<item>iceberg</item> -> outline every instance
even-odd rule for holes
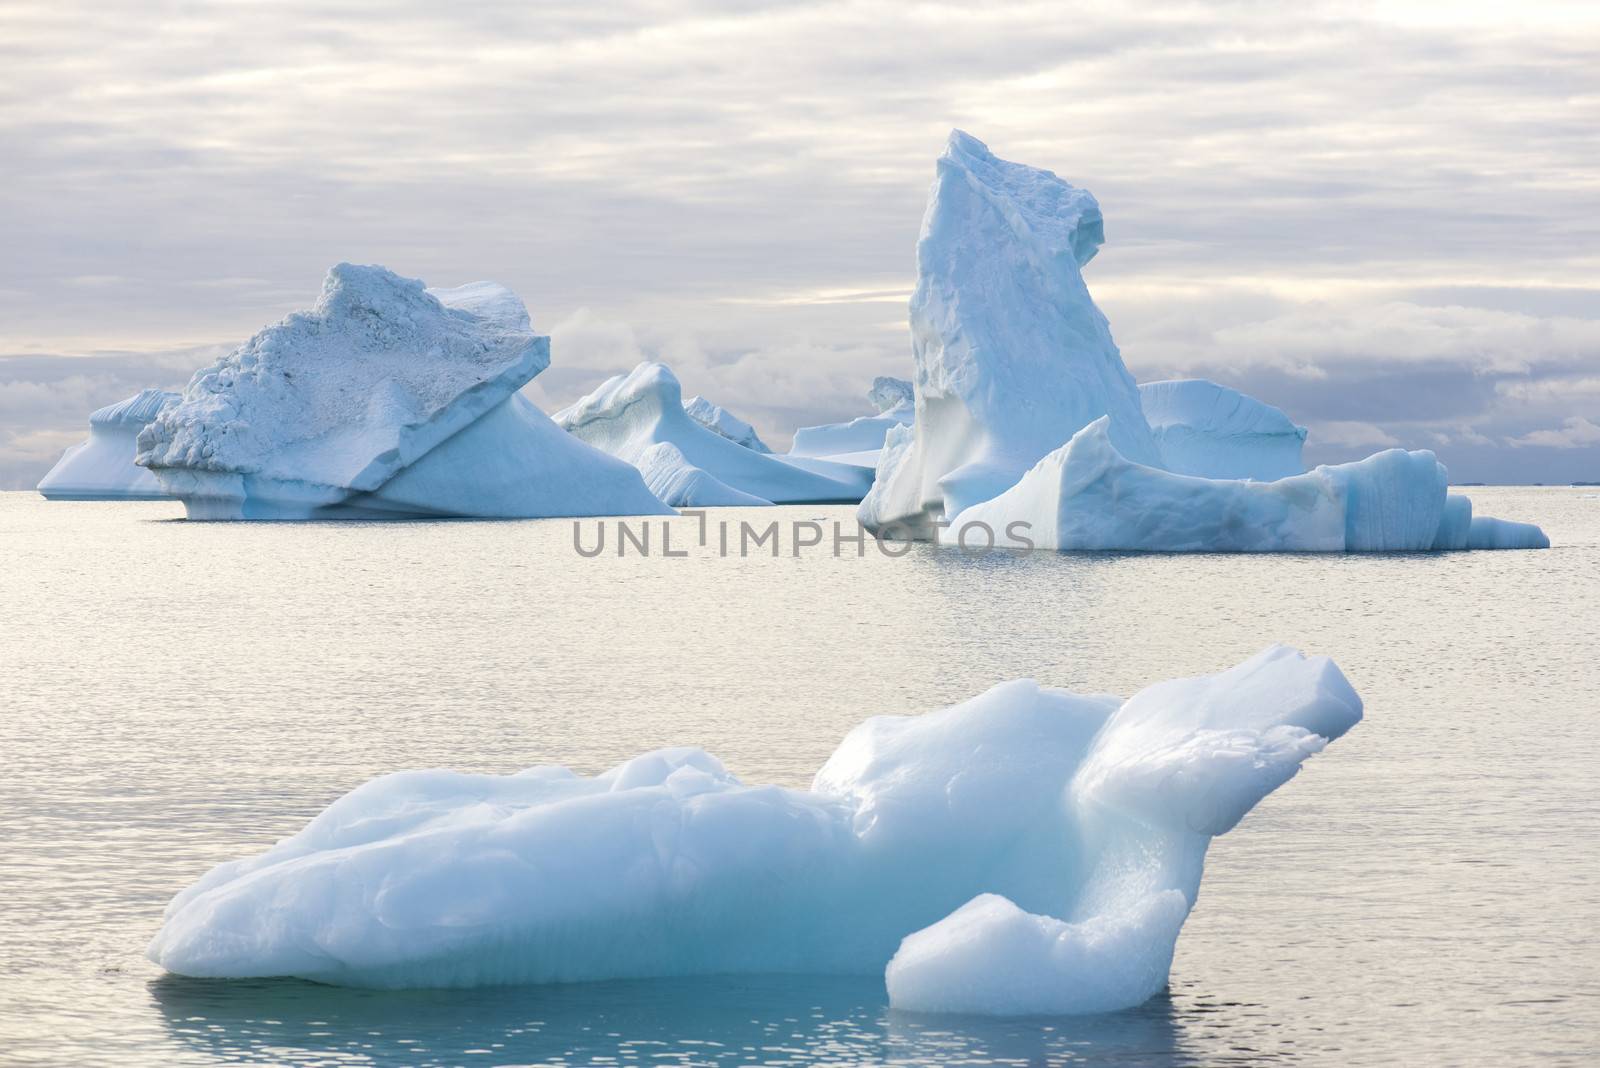
[[[384,775],[355,789],[263,854],[217,866],[171,900],[148,956],[170,972],[202,977],[296,976],[328,983],[385,988],[465,986],[724,973],[886,974],[892,1005],[929,1012],[1101,1011],[1136,1004],[1162,988],[1180,927],[1197,897],[1207,845],[1361,718],[1361,702],[1332,661],[1276,645],[1226,672],[1153,685],[1127,701],[1011,681],[940,712],[870,718],[848,734],[806,790],[742,785],[717,759],[696,748],[669,748],[641,755],[593,778],[549,766],[504,776],[421,771]]]
[[[917,247],[918,282],[911,300],[915,420],[886,434],[870,489],[857,511],[863,526],[895,537],[966,543],[971,530],[986,544],[1071,550],[1214,551],[1423,551],[1472,548],[1544,548],[1549,541],[1536,526],[1471,516],[1470,502],[1447,495],[1447,472],[1431,452],[1388,450],[1362,461],[1304,470],[1300,453],[1307,433],[1276,408],[1210,381],[1180,380],[1135,385],[1080,272],[1103,243],[1103,218],[1094,197],[1048,172],[997,159],[976,139],[955,130],[938,164]]]
[[[1319,466],[1310,472],[1273,481],[1198,478],[1132,463],[1115,450],[1103,417],[1075,435],[1068,445],[1044,458],[1013,487],[992,500],[967,509],[939,533],[942,541],[972,544],[971,527],[981,526],[985,545],[991,532],[1007,531],[1020,522],[1034,546],[1058,549],[1187,552],[1312,552],[1417,551],[1497,546],[1473,544],[1491,540],[1490,530],[1512,527],[1503,540],[1529,547],[1544,536],[1530,526],[1472,519],[1468,500],[1448,494],[1445,470],[1431,452],[1390,449],[1354,463]]]
[[[51,500],[142,500],[165,499],[168,495],[158,479],[149,471],[136,465],[137,437],[142,428],[179,399],[177,394],[155,389],[145,389],[137,394],[91,413],[89,437],[68,449],[38,484],[36,491]]]
[[[685,411],[679,381],[664,364],[646,360],[625,375],[615,375],[590,394],[553,416],[556,423],[583,441],[640,469],[660,498],[676,508],[740,504],[859,502],[866,482],[845,466],[820,462],[802,466],[740,445],[718,432],[710,430]]]
[[[698,423],[725,438],[753,451],[764,454],[771,454],[772,450],[762,441],[751,425],[722,408],[697,395],[682,402],[685,412]]]
[[[637,466],[648,488],[661,500],[671,502],[679,507],[697,508],[710,507],[751,507],[770,506],[773,502],[738,490],[722,482],[704,470],[691,464],[680,450],[670,442],[662,441],[648,447],[640,455]]]
[[[568,437],[516,391],[549,365],[549,338],[534,335],[523,303],[506,288],[487,282],[433,291],[380,267],[339,264],[330,271],[315,306],[266,328],[214,365],[197,371],[177,403],[166,408],[138,434],[138,459],[195,519],[283,519],[381,517],[518,517],[661,514],[671,511],[648,491],[637,471]]]
[[[788,458],[814,458],[871,469],[876,469],[878,456],[889,431],[895,427],[912,423],[914,418],[914,393],[910,382],[886,376],[875,377],[868,395],[878,414],[858,417],[847,422],[805,427],[796,430]]]
[[[903,423],[910,423],[914,413],[914,387],[910,381],[888,376],[876,376],[869,390],[868,397],[877,412],[890,416]]]
[[[1043,457],[1093,420],[1111,414],[1111,436],[1120,453],[1140,463],[1159,464],[1159,448],[1142,412],[1138,388],[1123,364],[1106,319],[1092,301],[1081,272],[1103,242],[1103,217],[1094,197],[1047,172],[998,159],[977,139],[955,130],[939,160],[916,250],[918,278],[909,306],[915,368],[915,438],[891,468],[881,467],[860,512],[863,523],[875,530],[893,526],[922,538],[932,537],[935,521],[1002,493]]]
[[[1142,411],[1156,439],[1162,466],[1175,473],[1213,479],[1246,479],[1272,481],[1305,472],[1300,452],[1308,430],[1293,423],[1282,411],[1238,391],[1204,379],[1147,382],[1139,385]]]

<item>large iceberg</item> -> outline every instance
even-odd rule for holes
[[[802,466],[746,447],[704,426],[684,410],[679,381],[664,364],[646,360],[625,375],[613,376],[591,393],[555,415],[555,422],[580,439],[639,468],[652,492],[673,507],[860,501],[867,482],[846,466],[819,462]]]
[[[1270,481],[1303,473],[1302,446],[1308,431],[1292,422],[1281,410],[1230,388],[1202,379],[1147,382],[1139,386],[1142,411],[1156,439],[1163,468],[1175,473],[1213,479],[1248,479]]]
[[[95,411],[89,417],[90,431],[86,440],[70,447],[38,484],[37,491],[50,500],[138,500],[165,499],[168,495],[159,481],[150,471],[136,465],[137,437],[142,428],[179,399],[177,394],[155,389],[146,389],[133,396]]]
[[[886,435],[870,491],[857,512],[864,526],[898,536],[970,543],[972,528],[985,530],[979,541],[1057,549],[1184,551],[1369,551],[1548,547],[1548,539],[1534,526],[1470,517],[1470,504],[1447,501],[1445,470],[1431,453],[1392,450],[1361,461],[1304,471],[1299,454],[1306,432],[1277,409],[1215,383],[1192,379],[1135,386],[1080,273],[1103,241],[1102,215],[1093,197],[1047,172],[997,159],[980,142],[957,130],[940,158],[917,248],[919,279],[909,307],[915,362],[915,421]]]
[[[764,454],[771,454],[772,450],[764,443],[751,425],[723,408],[698,395],[683,401],[684,411],[698,423],[717,434],[753,451]]]
[[[548,338],[533,334],[526,308],[511,291],[488,281],[436,291],[380,267],[339,264],[330,271],[315,306],[266,328],[217,363],[196,373],[177,404],[167,408],[140,433],[138,460],[184,503],[191,518],[313,518],[425,516],[517,517],[658,514],[669,511],[645,486],[637,471],[563,434],[517,391],[550,363]]]
[[[1138,387],[1124,366],[1104,316],[1093,303],[1080,271],[1103,242],[1102,215],[1092,195],[1040,170],[999,160],[978,140],[956,130],[939,160],[916,251],[918,280],[910,302],[910,323],[916,368],[914,437],[889,468],[882,466],[860,512],[866,525],[879,529],[892,526],[929,538],[937,520],[1001,493],[1044,456],[1100,415],[1111,414],[1112,439],[1123,454],[1140,462],[1159,464],[1159,449],[1142,414]]]
[[[740,972],[880,973],[886,966],[891,1002],[907,1009],[1003,1013],[1100,1011],[1136,1004],[1162,988],[1181,924],[1197,897],[1207,845],[1361,717],[1361,703],[1332,661],[1276,646],[1222,674],[1155,684],[1127,701],[1009,681],[954,707],[916,717],[874,717],[851,731],[805,791],[743,784],[703,750],[680,748],[649,752],[590,779],[553,766],[502,776],[426,771],[388,775],[359,787],[262,855],[219,865],[173,899],[148,954],[168,971],[207,977],[297,976],[329,983],[382,987],[461,986]]]

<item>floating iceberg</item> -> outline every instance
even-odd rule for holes
[[[876,468],[877,460],[887,434],[893,427],[910,424],[914,418],[914,395],[911,383],[887,376],[875,377],[868,395],[878,414],[859,417],[847,422],[800,428],[796,432],[788,457],[792,459],[801,457],[822,459],[872,470]]]
[[[684,411],[698,423],[725,438],[758,453],[771,454],[772,450],[763,442],[750,424],[700,396],[696,396],[683,401]]]
[[[1271,481],[1305,472],[1301,451],[1308,430],[1293,423],[1281,410],[1227,387],[1202,379],[1147,382],[1138,386],[1143,413],[1156,439],[1163,468],[1175,473],[1213,479],[1247,479]]]
[[[626,375],[614,376],[590,394],[553,416],[557,423],[579,439],[640,469],[657,495],[675,508],[741,504],[859,502],[866,483],[845,466],[819,463],[802,466],[747,448],[706,427],[686,413],[677,379],[664,364],[646,361]]]
[[[900,422],[909,423],[914,416],[914,387],[910,381],[887,376],[876,376],[869,390],[868,398],[880,414],[888,415]]]
[[[316,305],[263,330],[216,364],[196,372],[178,403],[165,409],[139,435],[138,463],[150,469],[172,495],[182,498],[191,519],[254,519],[431,516],[517,517],[658,514],[669,511],[644,485],[637,471],[568,437],[516,392],[549,364],[548,338],[533,335],[526,309],[512,292],[490,282],[434,291],[379,267],[340,264],[330,271]]]
[[[1420,551],[1436,549],[1548,547],[1537,527],[1471,518],[1468,500],[1447,494],[1445,471],[1430,452],[1390,449],[1358,462],[1328,466],[1272,482],[1198,478],[1132,463],[1115,451],[1103,417],[1074,436],[1067,446],[1048,455],[1004,494],[966,510],[941,532],[940,539],[971,546],[974,525],[1001,538],[1014,523],[1036,546],[1070,550],[1265,552]]]
[[[1134,385],[1080,271],[1104,241],[1101,212],[1092,196],[1045,171],[999,160],[978,141],[956,130],[939,161],[917,249],[919,279],[909,307],[916,373],[914,424],[887,434],[870,491],[857,512],[864,526],[901,537],[961,540],[963,530],[986,529],[994,543],[1061,549],[1188,551],[1363,551],[1548,547],[1538,527],[1470,517],[1470,504],[1447,503],[1445,471],[1431,453],[1391,450],[1363,461],[1304,472],[1299,453],[1306,433],[1275,408],[1203,379]]]
[[[997,159],[975,138],[956,130],[939,162],[917,246],[918,281],[910,302],[910,322],[916,367],[914,439],[890,468],[881,467],[860,512],[865,524],[878,530],[893,525],[918,537],[931,538],[936,521],[1004,492],[1041,458],[1096,418],[1110,413],[1112,439],[1122,454],[1141,463],[1160,464],[1159,448],[1142,413],[1138,387],[1124,366],[1106,320],[1092,300],[1080,272],[1103,242],[1102,215],[1093,196],[1043,171]]]
[[[297,976],[329,983],[382,987],[462,986],[737,972],[879,973],[885,966],[892,1003],[910,1009],[999,1013],[1100,1011],[1139,1003],[1163,986],[1180,926],[1196,899],[1207,845],[1361,717],[1361,703],[1332,661],[1274,646],[1228,672],[1153,685],[1126,702],[1009,681],[957,706],[918,717],[874,717],[850,732],[806,791],[742,784],[700,749],[659,749],[589,779],[555,766],[504,776],[409,771],[373,780],[336,801],[298,833],[255,857],[218,866],[173,899],[148,954],[170,972],[209,977]]]
[[[122,401],[91,413],[89,438],[69,448],[36,487],[46,499],[73,500],[138,500],[165,499],[168,495],[153,473],[134,464],[139,430],[179,399],[177,394],[155,389],[146,389]]]

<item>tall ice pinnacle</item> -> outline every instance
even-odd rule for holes
[[[934,520],[993,497],[1016,482],[1033,464],[1099,417],[1109,415],[1112,440],[1124,457],[1159,465],[1159,451],[1142,412],[1136,383],[1125,368],[1106,319],[1091,298],[1080,271],[1103,243],[1102,215],[1094,196],[1047,171],[997,159],[982,142],[958,130],[952,133],[937,166],[917,248],[918,282],[909,307],[917,390],[914,438],[908,450],[886,450],[873,492],[863,504],[862,519],[878,529],[895,523],[923,535]]]

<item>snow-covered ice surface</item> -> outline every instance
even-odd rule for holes
[[[164,498],[168,495],[153,473],[134,464],[139,431],[165,408],[178,402],[178,394],[155,389],[145,389],[137,394],[91,413],[89,435],[84,441],[70,447],[37,485],[38,492],[50,499],[89,500],[135,500]]]
[[[567,438],[516,392],[549,364],[549,338],[534,335],[523,302],[501,285],[485,282],[436,291],[380,267],[339,264],[330,271],[315,306],[264,329],[216,364],[196,373],[177,404],[166,408],[139,436],[138,463],[152,470],[171,494],[182,499],[191,518],[329,518],[372,515],[518,517],[660,513],[667,510],[645,487],[636,472]]]
[[[849,734],[804,791],[741,784],[709,753],[684,747],[647,753],[590,779],[553,766],[502,777],[431,771],[391,774],[358,787],[263,855],[218,866],[172,900],[149,956],[170,971],[208,977],[296,976],[349,986],[437,987],[736,972],[875,973],[886,967],[891,1003],[912,1010],[999,1013],[1100,1011],[1138,1004],[1163,986],[1180,926],[1197,897],[1206,846],[1361,717],[1361,702],[1331,661],[1276,646],[1221,674],[1156,684],[1126,701],[1009,681],[954,707],[920,716],[871,718]]]
[[[886,376],[874,378],[868,396],[877,414],[858,417],[846,422],[806,427],[796,430],[788,458],[817,458],[873,470],[886,436],[893,427],[912,423],[914,418],[914,394],[911,382]]]
[[[1057,549],[1189,551],[1392,551],[1475,548],[1545,548],[1549,540],[1534,526],[1471,517],[1468,503],[1446,505],[1446,473],[1431,453],[1394,451],[1304,474],[1300,454],[1306,432],[1276,408],[1207,380],[1181,380],[1135,386],[1080,273],[1104,240],[1102,217],[1094,197],[1045,171],[999,160],[980,142],[956,130],[939,160],[917,248],[919,279],[909,307],[915,362],[915,419],[911,428],[887,433],[871,487],[857,514],[871,530],[930,540],[959,537],[959,530],[981,523],[999,544]]]
[[[686,412],[678,380],[664,364],[646,361],[627,374],[614,376],[588,395],[554,416],[555,421],[576,437],[641,469],[650,485],[667,504],[677,507],[764,503],[855,502],[865,493],[865,481],[843,465],[825,463],[791,464],[781,458],[749,449],[706,427]]]
[[[1281,410],[1227,387],[1202,379],[1147,382],[1139,386],[1142,410],[1156,439],[1163,467],[1175,473],[1215,479],[1247,479],[1270,481],[1302,473],[1305,469],[1300,453],[1308,430],[1293,423]]]
[[[719,406],[698,395],[683,401],[684,411],[703,426],[735,443],[759,453],[769,454],[773,451],[764,443],[751,425]]]

